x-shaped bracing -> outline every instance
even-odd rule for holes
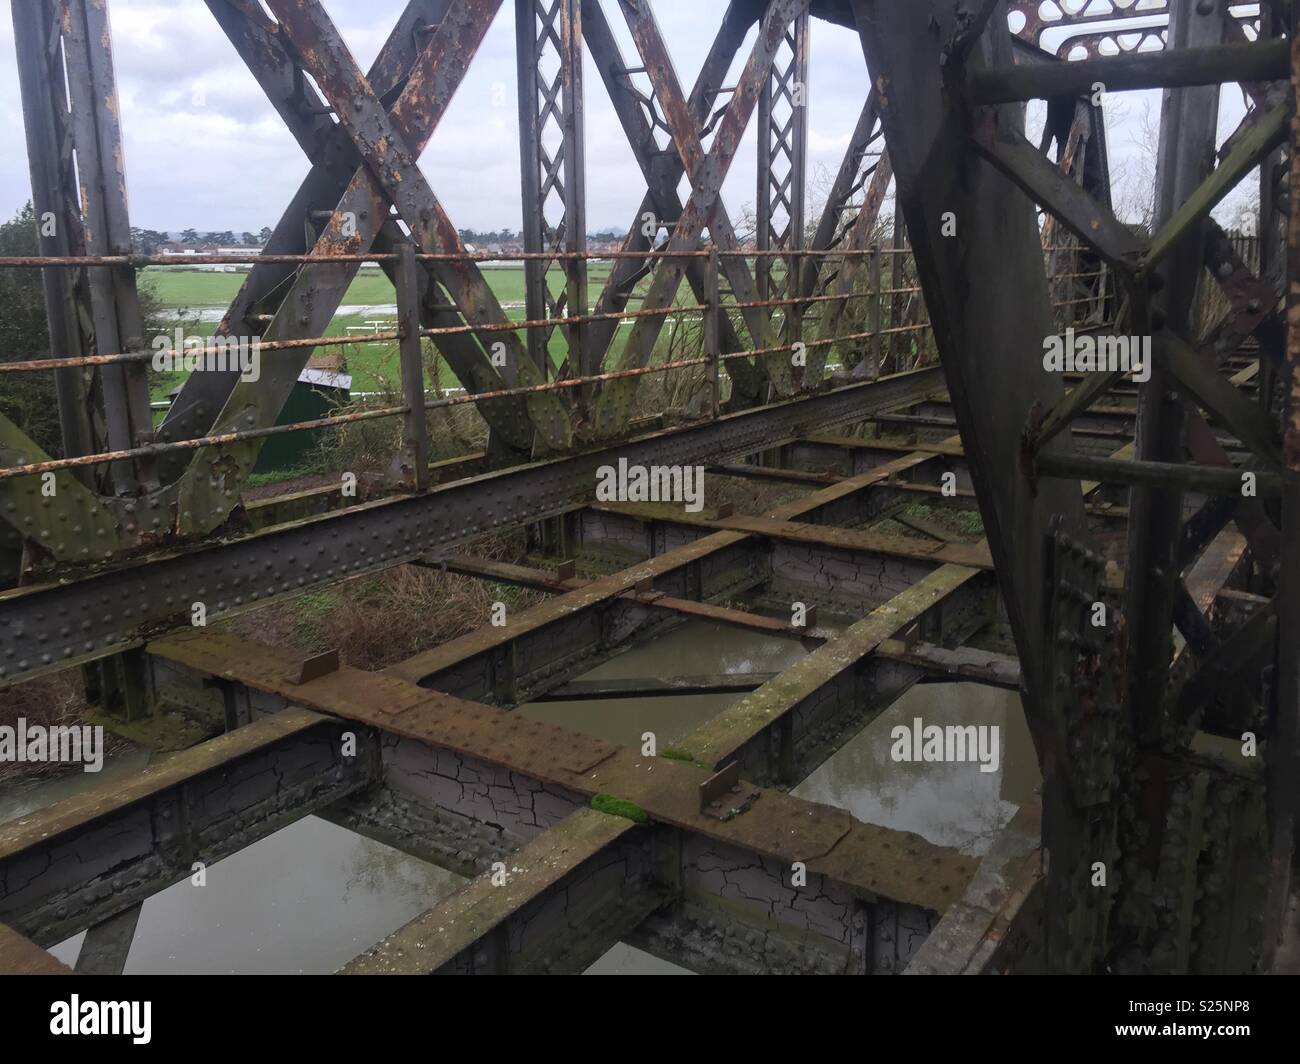
[[[367,253],[387,230],[385,244],[391,246],[403,238],[390,216],[390,202],[422,252],[461,255],[467,251],[416,163],[500,5],[500,0],[472,0],[447,5],[409,71],[390,113],[361,73],[323,9],[315,0],[291,0],[269,4],[278,19],[275,35],[320,88],[361,165],[351,176],[312,249],[312,256]],[[473,262],[435,262],[429,272],[448,293],[468,325],[498,328],[476,335],[485,348],[501,343],[520,384],[541,384],[537,370],[529,363],[504,311]],[[199,452],[185,475],[181,499],[181,531],[196,531],[221,523],[239,479],[251,468],[258,446],[245,442]],[[297,273],[263,337],[269,341],[317,335],[327,326],[358,267],[354,263],[311,263]],[[268,424],[277,415],[306,360],[306,351],[278,357],[258,383],[235,382],[214,427],[214,434]],[[469,391],[491,391],[509,384],[466,334],[443,348]],[[571,443],[571,428],[565,409],[553,394],[532,395],[525,401],[533,424],[547,445],[561,449]],[[518,404],[506,403],[491,411],[483,404],[490,424],[521,449],[527,446]],[[458,316],[425,306],[433,325],[459,325]],[[391,64],[388,53],[402,47],[401,25],[376,65]]]
[[[647,0],[621,0],[621,5],[644,66],[660,102],[671,136],[692,186],[690,195],[664,247],[666,256],[658,266],[643,301],[643,310],[659,310],[671,306],[685,272],[682,260],[671,256],[699,249],[704,228],[711,226],[715,245],[726,251],[718,242],[719,218],[725,216],[719,192],[756,104],[763,79],[769,76],[773,58],[792,19],[806,8],[807,0],[773,0],[763,16],[756,40],[708,152],[703,149],[693,115],[677,81],[667,51]],[[612,436],[626,419],[632,388],[626,378],[608,382],[596,405],[594,420],[597,435]],[[619,368],[647,365],[664,321],[661,315],[637,319],[623,348]],[[777,353],[764,359],[769,377],[779,394],[792,394],[795,385],[789,354]],[[737,296],[748,301],[736,284],[752,291],[752,282],[746,266],[743,277],[730,272],[734,255],[722,258]],[[749,323],[759,348],[766,347],[768,315]]]

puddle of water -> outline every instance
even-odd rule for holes
[[[779,672],[807,655],[799,641],[765,636],[707,622],[691,621],[638,645],[575,679],[594,680],[677,677],[701,675]],[[708,694],[533,703],[516,710],[529,718],[545,721],[615,743],[641,748],[643,732],[654,731],[659,751],[669,747],[742,696],[735,694]]]
[[[584,975],[691,975],[695,973],[624,943],[618,943],[585,971]]]
[[[309,816],[206,868],[206,886],[196,886],[188,879],[156,894],[144,903],[125,969],[126,974],[329,974],[455,890],[462,878],[321,819]],[[74,964],[84,935],[78,934],[49,951],[66,963]]]
[[[204,888],[183,881],[146,901],[126,968],[127,973],[328,973],[453,892],[463,879],[316,817],[308,817],[209,867]],[[1017,694],[972,684],[919,684],[793,791],[797,795],[847,809],[861,820],[910,831],[973,855],[983,854],[1020,803],[1034,799],[1039,780],[1036,760]],[[593,680],[782,671],[808,653],[799,643],[694,620],[615,657],[579,678]],[[654,731],[662,751],[743,695],[716,694],[543,703],[522,707],[519,712],[613,742],[639,748],[643,732]],[[918,716],[927,724],[998,725],[1001,761],[997,773],[981,773],[978,763],[893,762],[891,729]],[[0,798],[0,823],[143,766],[143,751],[110,758],[100,774],[74,773],[59,779],[10,786]],[[684,969],[619,942],[588,969],[588,974],[690,974]],[[83,936],[77,935],[50,951],[69,964],[74,963]]]
[[[987,851],[998,831],[1011,819],[1020,804],[1033,800],[1041,777],[1018,693],[974,684],[935,684],[916,685],[791,792],[801,797],[847,809],[859,820],[917,833],[932,841],[978,857]],[[998,771],[985,773],[978,763],[898,762],[891,759],[892,727],[911,724],[919,716],[925,725],[995,725],[999,728],[1000,754]]]
[[[20,817],[110,780],[129,775],[145,767],[149,759],[149,753],[142,749],[133,749],[106,756],[102,770],[96,773],[72,771],[58,777],[18,780],[0,785],[0,824]]]

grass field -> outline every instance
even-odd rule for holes
[[[140,283],[151,289],[162,309],[180,316],[179,322],[189,334],[209,336],[216,330],[217,320],[237,293],[244,274],[169,268],[149,268],[140,273]],[[351,330],[392,330],[394,323],[395,290],[381,270],[360,271],[341,303],[342,308],[377,308],[372,311],[354,310],[336,315],[324,335],[345,335]],[[344,353],[354,392],[384,391],[398,388],[398,356],[395,342],[336,347],[331,350]],[[483,275],[510,319],[524,320],[524,272],[521,266],[484,267]],[[155,374],[151,389],[153,400],[159,401],[185,377],[184,373]],[[590,300],[593,304],[609,273],[608,263],[593,263],[589,272]],[[549,350],[557,366],[567,351],[561,330],[553,332]],[[553,268],[547,276],[552,293],[563,291],[563,271]],[[440,361],[438,383],[444,387],[456,387],[455,377]],[[272,351],[262,357],[277,357]]]

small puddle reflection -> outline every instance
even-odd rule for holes
[[[329,974],[455,890],[462,878],[312,815],[306,817],[206,868],[206,886],[196,886],[188,879],[151,896],[144,904],[125,968],[125,974]],[[74,965],[84,934],[75,935],[49,951],[66,963]]]
[[[788,667],[808,654],[798,641],[761,635],[708,622],[692,621],[635,646],[574,679],[599,680],[700,676],[717,674],[776,673]],[[641,748],[643,732],[654,731],[659,751],[668,748],[741,697],[737,694],[705,694],[529,703],[516,710],[529,718],[544,721],[625,746]]]
[[[969,683],[917,684],[791,792],[797,796],[847,809],[860,820],[919,834],[931,841],[977,857],[985,853],[999,830],[1011,819],[1020,804],[1036,800],[1035,790],[1040,780],[1035,754],[1018,693]],[[915,717],[926,725],[997,725],[1000,742],[999,770],[985,773],[977,762],[895,762],[891,756],[891,730],[898,725],[911,726]]]

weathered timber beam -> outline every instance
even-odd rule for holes
[[[364,736],[358,736],[357,757],[343,757],[341,736],[347,725],[307,711],[290,710],[239,728],[123,779],[110,781],[0,826],[0,919],[41,944],[54,943],[128,909],[192,873],[192,862],[210,864],[371,782],[376,759]]]
[[[932,608],[976,580],[979,571],[955,565],[944,565],[780,674],[779,679],[740,699],[677,745],[700,762],[717,767],[738,759],[743,770],[761,779],[772,778],[791,784],[804,777],[847,737],[856,733],[891,702],[873,697],[871,674],[860,665],[884,643],[923,625]],[[816,741],[815,731],[833,731],[833,739]],[[801,749],[795,749],[800,735],[811,740]],[[779,738],[775,756],[769,732]],[[929,616],[930,624],[942,626],[941,619]],[[914,682],[918,674],[912,672],[907,679]]]
[[[209,619],[264,603],[272,598],[409,561],[435,550],[448,550],[485,532],[533,521],[569,510],[594,496],[597,468],[624,456],[631,463],[715,461],[760,450],[771,440],[859,420],[872,410],[901,406],[931,391],[941,372],[933,367],[727,416],[708,423],[656,433],[612,447],[503,471],[437,488],[421,496],[389,499],[269,529],[248,537],[215,542],[71,581],[36,584],[0,593],[0,684],[102,657],[136,644],[143,630],[188,624],[192,602],[205,601]],[[67,623],[68,617],[80,618],[75,633]],[[212,582],[221,573],[222,590]]]
[[[878,656],[923,670],[926,679],[973,682],[1012,689],[1019,689],[1019,665],[1015,658],[969,648],[947,648],[931,644],[886,640],[875,652]],[[766,673],[741,673],[705,676],[569,682],[533,698],[534,702],[604,697],[638,697],[671,694],[721,693],[755,689],[778,675]],[[832,641],[839,633],[819,626],[800,627],[775,618],[743,610],[634,590],[620,596],[681,615],[778,637],[795,638],[812,647]],[[446,560],[446,570],[534,589],[564,593],[589,583],[581,578],[559,579],[550,571],[462,556]]]
[[[476,698],[490,697],[483,687],[485,674],[510,677],[505,686],[523,688],[533,663],[533,654],[517,642],[522,638],[539,641],[545,663],[539,667],[553,673],[566,662],[554,658],[554,646],[564,647],[570,661],[582,660],[586,645],[602,645],[610,638],[594,610],[631,590],[658,591],[699,599],[732,593],[762,581],[764,575],[748,560],[737,559],[738,551],[748,555],[753,540],[742,533],[718,532],[674,549],[517,615],[501,628],[483,628],[391,668],[393,674],[455,692],[468,691]],[[772,512],[774,519],[791,519],[829,513],[914,460],[910,457],[861,477],[838,484]],[[489,673],[484,664],[501,655],[504,660]],[[565,638],[553,639],[555,625],[565,625]]]
[[[688,513],[666,504],[642,503],[609,503],[590,506],[592,512],[618,514],[648,520],[716,530],[744,532],[766,538],[842,551],[848,551],[941,564],[954,564],[985,571],[992,569],[992,559],[985,547],[967,543],[935,543],[908,537],[887,535],[859,529],[841,528],[741,515],[720,518]]]
[[[1088,61],[991,67],[971,70],[967,80],[972,101],[978,104],[1001,104],[1040,98],[1047,99],[1090,95],[1099,82],[1109,92],[1218,84],[1226,82],[1276,81],[1289,76],[1289,42],[1272,40],[1247,44],[1231,44],[1088,59]]]
[[[0,924],[0,975],[18,976],[37,975],[72,975],[74,971],[36,944],[7,925]]]
[[[620,599],[687,617],[781,637],[824,641],[834,633],[812,627],[798,627],[778,619],[704,601],[673,596],[654,590],[645,591],[633,589],[619,594]],[[441,560],[432,560],[421,563],[463,575],[476,576],[497,582],[563,594],[585,587],[591,582],[577,577],[562,579],[550,571],[460,555]],[[623,632],[622,625],[615,625],[616,630]],[[710,588],[700,586],[707,593]]]
[[[1037,925],[1041,917],[1043,901],[1043,854],[1040,849],[1042,809],[1035,807],[1021,807],[984,857],[963,899],[942,918],[904,970],[904,975],[1017,974],[1043,973],[1044,967]]]
[[[874,654],[901,664],[911,665],[923,671],[925,681],[946,682],[968,682],[1018,691],[1021,685],[1020,665],[1016,658],[970,647],[958,647],[952,648],[925,643],[909,644],[903,641],[890,639],[880,644]]]

